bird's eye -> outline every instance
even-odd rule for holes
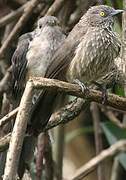
[[[40,30],[42,27],[42,25],[39,25]]]
[[[53,19],[52,24],[54,26],[56,24],[54,20]]]
[[[104,11],[102,11],[98,14],[100,14],[100,16],[105,17],[106,15]]]

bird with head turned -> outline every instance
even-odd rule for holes
[[[67,81],[73,83],[77,78],[81,82],[90,86],[93,85],[93,80],[101,84],[107,84],[114,80],[116,71],[115,58],[119,55],[121,43],[119,37],[116,33],[113,28],[114,22],[114,17],[120,13],[124,10],[115,10],[114,8],[104,5],[94,6],[89,9],[82,17],[69,34],[68,36],[55,53],[52,58],[52,61],[46,71],[45,77],[57,79]],[[42,129],[46,125],[45,122],[47,123],[52,112],[52,107],[54,103],[57,92],[50,93],[47,91],[43,91],[40,96],[38,103],[36,104],[36,108],[32,115],[33,128],[38,129]],[[44,117],[44,122],[43,120],[41,117]]]
[[[81,22],[87,24],[87,28],[86,32],[82,38],[80,40],[75,50],[75,54],[70,63],[67,72],[67,79],[72,82],[75,79],[79,79],[79,81],[87,83],[89,85],[91,85],[93,81],[97,81],[98,82],[102,80],[104,76],[110,72],[111,72],[113,68],[115,63],[114,61],[115,59],[119,54],[121,43],[119,37],[116,32],[115,33],[113,29],[114,21],[114,16],[119,13],[123,11],[121,10],[116,10],[113,8],[103,5],[101,6],[96,6],[89,9],[82,19]],[[103,83],[108,83],[104,81]]]

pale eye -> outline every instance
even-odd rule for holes
[[[53,25],[55,25],[55,21],[53,19],[52,24]]]
[[[106,15],[104,11],[101,11],[99,14],[100,16],[105,17]]]

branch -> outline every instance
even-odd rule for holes
[[[102,93],[99,91],[91,89],[90,88],[88,92],[82,92],[81,87],[75,84],[72,84],[65,82],[57,80],[44,78],[34,78],[32,79],[33,85],[36,89],[41,89],[42,87],[46,89],[57,90],[59,92],[64,92],[71,95],[86,99],[87,100],[96,102],[102,104]],[[106,105],[111,106],[120,110],[122,110],[126,111],[126,98],[118,96],[119,95],[113,95],[115,94],[108,93],[108,97],[106,101]]]
[[[16,174],[21,150],[25,133],[27,127],[27,123],[29,119],[29,115],[31,110],[32,103],[33,91],[32,83],[30,82],[29,81],[26,85],[26,87],[22,98],[21,101],[19,109],[14,126],[12,133],[9,149],[7,155],[6,163],[5,168],[3,180],[11,180],[15,179]]]
[[[22,6],[16,10],[8,14],[2,18],[0,20],[0,27],[4,26],[10,23],[14,20],[20,17],[22,14],[26,6],[26,4]],[[27,4],[29,4],[28,2]]]
[[[9,144],[11,136],[11,133],[9,133],[9,134],[0,139],[0,152],[2,152],[6,150],[7,149],[8,149]]]
[[[33,10],[39,2],[39,0],[31,0],[29,3],[28,7],[26,8],[24,13],[23,14],[20,18],[16,25],[13,29],[12,31],[6,40],[3,44],[1,48],[0,49],[0,58],[3,54],[4,56],[4,54],[6,50],[9,46],[18,33],[22,30],[22,28],[25,24],[26,22],[29,18],[33,11]]]
[[[12,0],[15,2],[20,4],[21,5],[27,2],[27,0]]]
[[[123,129],[126,129],[126,125],[121,122],[112,111],[105,108],[106,109],[102,109],[102,111],[107,117],[107,118],[119,127]]]
[[[49,122],[43,131],[46,131],[55,127],[59,125],[60,124],[68,123],[68,122],[72,120],[79,115],[83,108],[86,108],[88,103],[86,100],[86,102],[82,99],[75,99],[73,102],[68,104],[52,115]],[[0,151],[4,151],[3,150],[2,148],[7,149],[7,147],[10,141],[9,137],[7,142],[6,137],[8,136],[6,136],[1,139],[0,140]],[[12,118],[12,117],[11,115],[8,119],[8,120]],[[4,139],[5,137],[5,142],[3,145]],[[12,116],[13,112],[13,110],[11,113]],[[6,116],[2,118],[2,119],[7,117]],[[15,113],[16,115],[16,110]]]
[[[54,15],[62,8],[64,3],[66,0],[55,0],[51,7],[49,8],[46,14],[47,15]]]
[[[87,163],[79,169],[77,171],[69,180],[81,180],[83,178],[97,167],[97,165],[106,159],[110,157],[115,155],[116,154],[120,152],[122,152],[126,151],[126,142],[125,140],[121,140],[117,142],[107,149],[102,151],[99,155],[93,158]]]
[[[82,98],[86,98],[88,100],[97,102],[102,104],[102,93],[99,91],[95,91],[97,90],[90,89],[88,93],[86,94],[82,92],[81,93],[81,88],[77,85],[76,84],[72,84],[56,80],[44,78],[32,78],[33,86],[38,89],[44,88],[49,89],[56,89],[58,91],[62,92],[64,91],[69,94],[77,96]],[[126,98],[125,98],[112,94],[110,94],[109,92],[108,97],[106,104],[107,105],[111,106],[120,110],[126,111]],[[4,117],[0,120],[0,127],[4,124],[10,119],[17,113],[17,109],[15,112],[15,109],[13,113],[13,111]],[[67,107],[65,107],[60,110],[63,112],[68,108]],[[5,84],[3,83],[1,84],[0,85],[0,91],[2,91],[2,84]],[[65,116],[67,115],[63,113],[62,115]],[[58,121],[59,124],[62,122]],[[57,112],[57,116],[59,116],[58,114]],[[57,123],[56,125],[53,126],[57,126]],[[62,119],[64,119],[63,116]],[[6,81],[5,82],[6,84]],[[72,118],[72,115],[71,116]]]
[[[55,127],[61,124],[63,124],[67,123],[72,120],[79,115],[83,108],[84,110],[87,107],[88,103],[89,102],[82,100],[84,99],[75,99],[73,102],[68,104],[52,115],[49,122],[45,128],[46,131]]]
[[[48,89],[49,88],[54,90],[55,89],[60,92],[64,91],[69,94],[77,96],[82,98],[86,98],[86,99],[91,101],[95,101],[99,103],[102,103],[102,93],[98,91],[90,89],[88,93],[86,94],[81,92],[81,88],[77,85],[59,81],[57,80],[42,78],[34,78],[32,81],[32,83],[34,87],[39,89],[43,87],[44,88]],[[51,120],[46,127],[45,130],[48,130],[58,125],[63,123],[67,123],[71,120],[73,120],[81,111],[83,106],[83,108],[85,108],[89,102],[81,99],[76,99],[78,100],[74,100],[71,104],[69,104],[56,113],[51,117]],[[108,96],[107,105],[111,105],[113,107],[126,111],[126,98],[120,97],[116,95],[112,94],[109,93]],[[10,116],[9,115],[8,120],[11,119],[12,116]],[[14,115],[13,112],[12,115]],[[5,119],[7,118],[5,117],[4,117]],[[1,148],[1,143],[0,146]],[[3,121],[3,118],[2,119]],[[9,144],[9,141],[8,142]]]
[[[100,125],[101,120],[100,117],[100,112],[97,104],[96,103],[92,103],[90,107],[91,113],[92,111],[92,116],[94,129],[94,133],[95,145],[96,155],[98,155],[103,149],[102,134],[101,125],[100,127],[101,123]],[[104,174],[104,164],[102,163],[98,165],[97,170],[97,176],[98,180],[103,180],[105,179]]]
[[[19,109],[20,108],[17,108],[15,109],[9,113],[1,119],[0,120],[0,128],[1,128],[8,122],[13,118],[15,117]]]
[[[2,92],[6,92],[6,90],[10,87],[7,85],[12,81],[12,76],[11,78],[12,74],[12,66],[10,66],[7,70],[6,74],[5,75],[0,82],[0,94],[4,93]],[[9,83],[8,83],[8,82],[9,82]]]

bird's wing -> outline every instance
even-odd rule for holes
[[[26,55],[28,50],[29,44],[29,43],[32,39],[32,35],[31,33],[27,33],[27,34],[22,35],[19,39],[18,45],[12,57],[12,74],[13,84],[12,82],[13,89],[13,93],[14,97],[17,97],[18,91],[19,93],[22,89],[23,81],[25,78],[26,71],[27,67],[27,62]]]
[[[64,77],[65,73],[62,74],[62,70],[63,72],[70,63],[74,55],[74,52],[77,46],[78,42],[77,42],[73,44],[72,45],[68,43],[68,45],[66,42],[65,46],[63,43],[63,47],[62,44],[59,50],[60,51],[56,51],[55,56],[54,54],[52,62],[47,69],[45,76],[46,78],[57,79],[58,76],[58,79],[64,79]],[[65,51],[62,51],[62,47],[64,50]],[[61,76],[62,75],[64,76]]]
[[[35,131],[37,130],[41,130],[46,125],[48,121],[50,116],[51,116],[54,105],[56,99],[57,93],[57,91],[51,91],[43,90],[40,95],[40,96],[37,101],[33,108],[31,115],[31,125]],[[61,52],[57,51],[54,56],[52,62],[48,68],[45,77],[47,78],[51,78],[56,79],[65,80],[65,72],[74,55],[74,52],[78,43],[73,43],[73,45],[72,46],[66,45],[66,46],[64,45],[60,47],[61,51]],[[65,51],[63,52],[62,53],[62,48],[64,48]],[[66,54],[63,53],[66,52]]]
[[[60,46],[53,56],[52,59],[51,63],[47,69],[45,76],[46,78],[57,79],[61,80],[66,81],[66,79],[65,74],[74,56],[75,50],[79,43],[81,38],[83,37],[87,30],[87,27],[85,23],[85,28],[83,25],[84,21],[82,24],[80,20],[80,23],[77,24],[71,32],[67,38]],[[47,124],[48,120],[52,113],[52,107],[54,106],[54,102],[56,98],[57,94],[57,91],[51,91],[43,90],[40,95],[40,96],[37,101],[31,114],[31,124],[34,130],[39,129],[40,129]]]

